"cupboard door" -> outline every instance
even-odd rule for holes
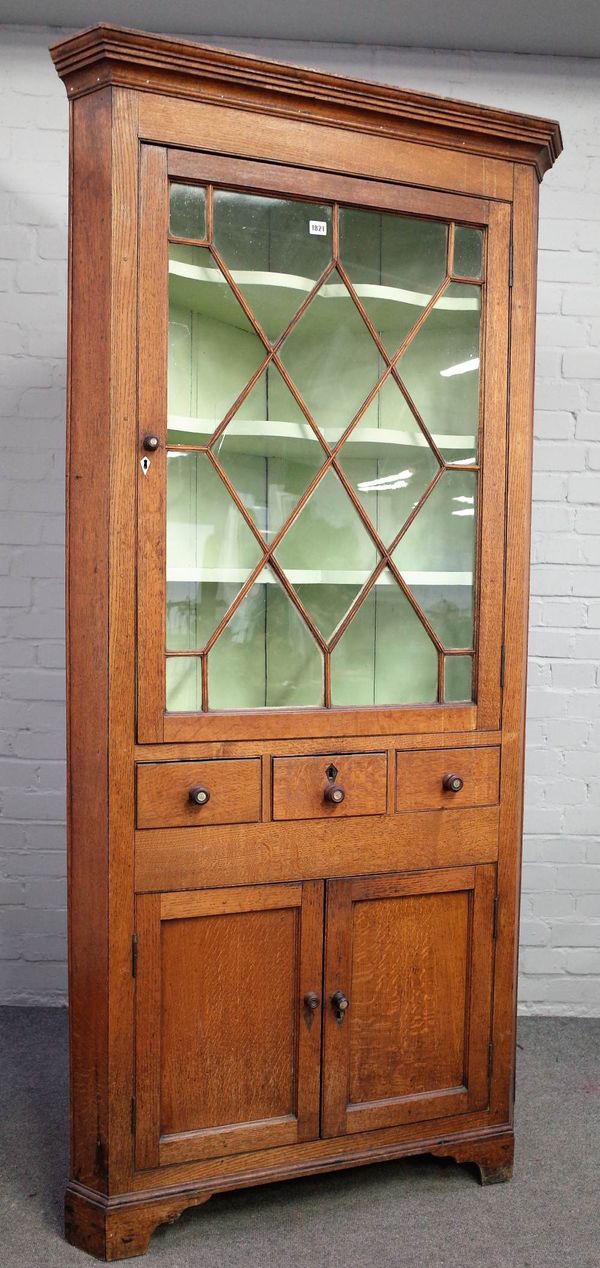
[[[322,968],[323,885],[319,883],[257,886],[206,891],[142,895],[137,901],[136,1102],[136,1165],[141,1168],[295,1143],[318,1136],[320,1064],[320,1003]]]
[[[490,1020],[493,956],[494,865],[486,865],[420,873],[332,881],[328,884],[324,1010],[323,1135],[333,1136],[484,1109],[488,1102]]]
[[[421,731],[435,709],[434,729],[462,730],[499,724],[503,594],[504,478],[507,387],[509,208],[472,199],[436,196],[437,217],[432,219],[432,192],[318,174],[308,196],[306,172],[269,165],[244,176],[244,163],[143,146],[141,171],[139,549],[140,657],[138,737],[142,741],[295,737],[303,733],[300,711],[310,710],[311,735]]]

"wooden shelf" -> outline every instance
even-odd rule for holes
[[[371,575],[372,570],[356,569],[340,570],[286,569],[286,576],[293,585],[363,585]],[[207,584],[229,583],[242,585],[247,579],[252,569],[236,568],[226,568],[176,567],[167,569],[167,582],[189,582]],[[436,586],[440,587],[457,586],[470,587],[473,583],[472,572],[413,572],[407,571],[402,574],[407,586]],[[260,584],[278,584],[275,574],[265,567],[255,580]],[[391,574],[385,572],[375,582],[375,586],[390,586],[396,584]]]
[[[232,293],[224,276],[217,267],[207,267],[171,258],[169,262],[170,296],[172,302],[188,310],[198,312],[242,329],[248,329],[248,321],[240,306],[231,303]],[[297,308],[314,287],[315,280],[298,275],[252,270],[232,270],[232,277],[242,290],[251,307],[253,288],[270,291],[269,310],[273,324],[283,330],[290,320],[290,289],[297,292]],[[372,283],[356,283],[354,288],[359,298],[369,301],[369,314],[375,325],[384,328],[393,322],[393,308],[399,304],[421,310],[430,302],[431,294]],[[311,333],[316,333],[320,313],[325,329],[329,327],[337,306],[341,314],[352,301],[345,285],[339,281],[326,283],[319,289],[319,302],[315,308],[311,305]],[[474,284],[475,295],[455,297],[441,296],[435,307],[436,313],[447,311],[452,313],[477,311],[480,301],[479,287]]]
[[[231,270],[232,278],[242,290],[251,287],[294,290],[308,295],[315,285],[315,280],[298,275],[260,270]],[[430,302],[431,294],[375,283],[352,283],[359,298],[380,299],[389,302],[406,304],[423,309]],[[226,279],[217,267],[207,267],[171,259],[169,263],[169,275],[186,280],[228,286]],[[452,311],[476,311],[479,306],[479,296],[448,297],[444,294],[437,302],[436,309]],[[321,298],[334,300],[348,297],[349,292],[343,282],[325,282],[318,293]]]
[[[270,421],[233,419],[225,432],[230,452],[254,453],[263,457],[290,455],[290,446],[298,447],[298,455],[302,447],[315,453],[316,437],[308,422]],[[395,446],[417,450],[428,447],[428,442],[421,431],[411,432],[381,427],[363,427],[359,425],[345,443],[369,456],[368,451],[373,450],[373,457],[384,447]],[[169,415],[168,430],[190,437],[190,443],[198,443],[198,437],[209,439],[218,424],[213,420],[174,415]],[[473,450],[474,436],[433,433],[433,439],[441,450]],[[320,428],[326,441],[332,445],[340,439],[341,430],[324,427]],[[474,456],[469,462],[475,462]]]

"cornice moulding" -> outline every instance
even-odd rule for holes
[[[223,104],[248,109],[270,109],[277,113],[325,123],[340,123],[368,131],[407,137],[412,133],[422,141],[534,164],[540,180],[562,151],[561,129],[556,121],[314,70],[237,53],[188,40],[167,38],[106,24],[100,24],[51,44],[51,55],[71,99],[109,85],[177,96],[191,100],[221,100]]]

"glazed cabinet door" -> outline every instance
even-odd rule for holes
[[[142,149],[141,210],[138,503],[140,517],[138,738],[143,742],[295,736],[496,727],[500,712],[508,330],[509,208],[485,200],[173,150]]]
[[[243,1152],[315,1138],[319,1132],[323,886],[319,881],[309,883],[142,895],[137,899],[136,1057],[136,1165],[141,1168]]]
[[[487,865],[427,872],[332,881],[328,884],[324,1005],[323,1136],[333,1136],[444,1117],[485,1108],[488,1102],[490,1022],[493,960],[493,906],[495,887],[495,866]]]

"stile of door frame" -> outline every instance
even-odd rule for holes
[[[137,735],[146,737],[148,742],[159,743],[164,737],[164,702],[166,698],[165,623],[166,601],[166,391],[168,332],[168,236],[169,194],[166,151],[163,147],[143,145],[140,150],[140,198],[138,388],[138,444],[137,487],[138,522],[137,625],[138,658]],[[147,475],[142,471],[143,439],[148,432],[158,436],[161,443],[151,457]]]
[[[479,492],[479,551],[478,587],[476,592],[478,644],[488,649],[485,656],[476,655],[477,729],[498,728],[501,708],[500,662],[503,638],[501,597],[499,613],[498,595],[503,596],[504,571],[505,479],[498,477],[506,468],[508,412],[508,311],[511,210],[507,203],[492,203],[488,225],[485,294],[485,316],[482,356],[484,384],[482,391],[481,426],[481,466]]]
[[[139,743],[291,737],[309,732],[316,736],[460,730],[498,727],[500,700],[499,665],[501,640],[503,561],[496,544],[504,539],[504,496],[498,492],[497,470],[506,448],[507,338],[493,340],[486,336],[496,318],[502,331],[507,323],[500,317],[508,283],[508,205],[381,180],[364,181],[330,172],[237,159],[142,145],[141,176],[139,442],[149,430],[158,436],[160,443],[147,476],[138,467],[139,553],[138,575],[139,633],[137,734]],[[249,192],[275,192],[303,198],[309,175],[311,196],[397,211],[487,226],[488,273],[484,284],[491,301],[484,314],[483,343],[491,349],[489,373],[484,369],[484,404],[480,421],[482,442],[479,504],[489,497],[491,510],[484,508],[475,592],[482,595],[480,619],[476,619],[475,669],[482,697],[480,703],[413,706],[371,706],[328,709],[269,709],[221,712],[167,713],[165,708],[166,518],[166,471],[168,178],[172,176],[209,183],[217,177],[225,185],[241,186]],[[435,195],[435,215],[431,205],[432,191]]]

